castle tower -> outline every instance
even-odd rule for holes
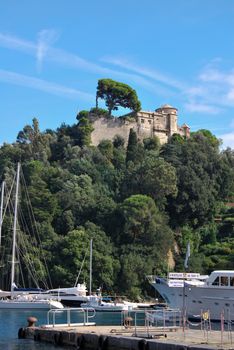
[[[182,133],[182,135],[186,137],[187,138],[191,137],[190,136],[190,128],[187,124],[183,124],[180,129],[181,129]]]
[[[168,135],[169,137],[178,132],[177,119],[178,115],[177,114],[177,108],[170,106],[172,105],[166,104],[155,110],[155,112],[160,114],[166,118],[166,127],[168,130]]]

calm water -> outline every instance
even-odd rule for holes
[[[27,318],[30,316],[35,316],[38,320],[36,325],[40,325],[47,324],[47,311],[30,311],[0,310],[0,350],[61,350],[65,348],[43,343],[35,342],[32,340],[18,339],[18,331],[21,327],[25,327],[27,324]],[[115,325],[120,324],[121,320],[121,315],[118,313],[97,313],[94,321],[98,324],[111,324]],[[65,318],[61,312],[57,317],[59,321],[65,322]],[[82,321],[80,318],[78,322]]]

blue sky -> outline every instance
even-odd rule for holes
[[[27,124],[31,124],[33,117],[37,117],[42,131],[48,128],[56,129],[62,123],[75,124],[78,111],[95,106],[95,93],[98,79],[109,78],[129,84],[136,90],[144,110],[153,110],[163,104],[168,103],[178,108],[179,124],[187,123],[193,131],[203,128],[211,130],[216,136],[223,139],[223,147],[234,147],[234,0],[117,0],[42,0],[38,1],[26,0],[1,0],[0,5],[0,131],[0,145],[4,142],[14,142],[19,131]]]

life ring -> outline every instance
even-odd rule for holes
[[[18,339],[24,339],[26,336],[26,332],[25,328],[20,328],[18,332]]]

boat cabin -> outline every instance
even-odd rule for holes
[[[208,286],[223,287],[234,287],[234,271],[232,270],[226,270],[228,271],[222,270],[224,271],[213,271],[209,277],[206,282]]]

